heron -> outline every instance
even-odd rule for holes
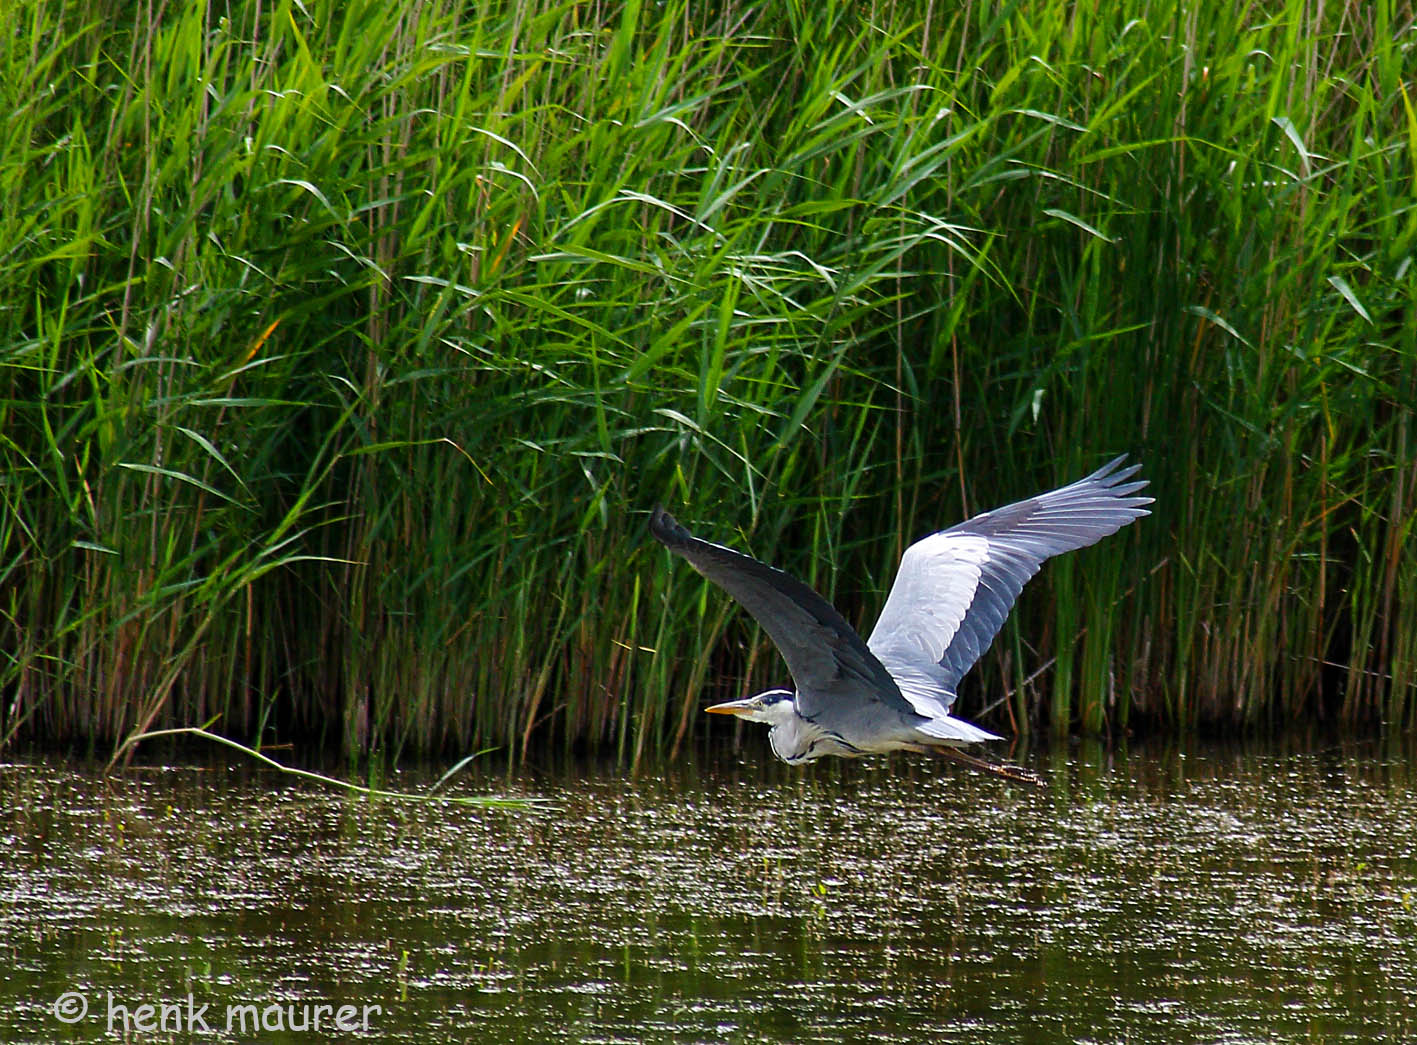
[[[951,713],[960,681],[994,641],[1024,585],[1050,557],[1092,545],[1147,514],[1152,498],[1138,495],[1148,481],[1134,478],[1142,465],[1124,466],[1125,454],[1072,484],[974,516],[958,525],[929,534],[907,548],[874,629],[866,641],[823,596],[789,574],[734,549],[697,538],[660,505],[651,513],[651,535],[725,592],[757,621],[785,660],[794,688],[778,688],[707,707],[705,711],[768,724],[771,748],[780,760],[796,765],[830,755],[852,758],[900,750],[943,755],[982,771],[1037,784],[1037,778],[1019,767],[1001,765],[960,752],[962,746],[1003,739]]]

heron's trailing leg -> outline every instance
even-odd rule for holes
[[[955,760],[977,771],[1002,777],[1009,780],[1041,787],[1045,786],[1044,781],[1032,772],[1017,766],[993,763],[967,754],[954,747],[930,747],[930,751],[937,755]]]

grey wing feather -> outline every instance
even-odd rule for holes
[[[1148,484],[1143,480],[1127,482],[1141,466],[1120,467],[1125,455],[1071,485],[985,513],[914,543],[904,554],[896,580],[867,645],[895,677],[903,694],[923,715],[949,712],[959,681],[993,642],[1023,587],[1048,557],[1091,545],[1145,514],[1152,498],[1134,495]]]
[[[902,696],[893,678],[857,633],[823,597],[790,575],[735,550],[696,538],[660,506],[652,514],[650,525],[653,536],[721,588],[756,619],[781,653],[797,687],[799,711],[810,718],[827,709],[821,706],[824,693],[841,694],[844,689],[858,694],[861,706],[879,701],[905,714],[913,714],[912,705]],[[854,709],[834,706],[832,710],[843,714]]]

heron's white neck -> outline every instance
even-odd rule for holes
[[[817,759],[829,753],[841,753],[839,747],[825,730],[798,714],[791,702],[785,701],[765,710],[760,720],[770,722],[769,740],[775,755],[789,764],[796,764]]]

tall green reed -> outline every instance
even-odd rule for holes
[[[222,11],[31,1],[4,53],[10,126],[0,170],[5,205],[0,548],[6,733],[101,745],[137,729],[208,720],[241,737],[313,732],[353,753],[592,743],[635,763],[689,741],[702,699],[781,679],[781,666],[751,623],[643,539],[644,512],[661,499],[713,537],[746,546],[805,577],[863,621],[879,604],[905,542],[967,514],[1075,477],[1121,449],[1141,453],[1158,499],[1156,515],[1104,545],[1045,568],[963,698],[966,713],[1006,696],[994,719],[1021,730],[1285,722],[1319,711],[1352,722],[1413,720],[1414,576],[1404,545],[1414,519],[1413,110],[1401,85],[1412,20],[1388,5],[1219,10],[1137,2],[1087,13],[1052,0],[1014,5],[749,6],[402,3],[233,4]]]

